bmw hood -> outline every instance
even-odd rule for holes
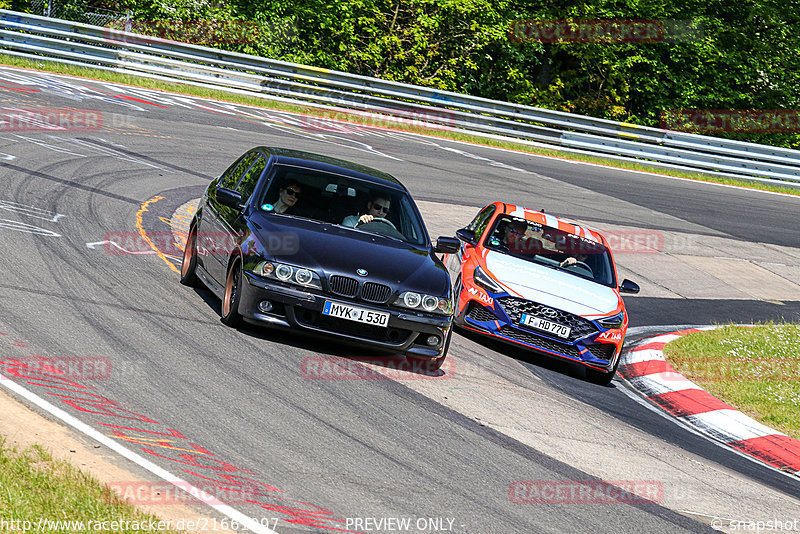
[[[577,315],[584,316],[608,315],[616,311],[619,305],[619,296],[615,289],[571,274],[493,251],[489,251],[485,258],[485,265],[491,275],[497,280],[513,295]]]
[[[253,227],[254,234],[271,259],[316,270],[321,276],[336,274],[382,282],[401,290],[411,290],[436,295],[447,295],[451,286],[446,269],[433,255],[430,250],[376,234],[359,231],[337,225],[299,219],[283,219],[277,222],[271,217],[260,217],[257,222],[259,227]]]

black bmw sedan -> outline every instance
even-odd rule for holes
[[[181,283],[191,286],[204,284],[222,300],[222,322],[237,327],[242,321],[271,326],[299,328],[405,354],[409,360],[424,361],[426,370],[438,369],[444,361],[450,341],[453,312],[453,296],[448,272],[435,253],[456,253],[460,243],[454,238],[440,237],[433,247],[417,208],[406,188],[395,178],[383,172],[353,163],[315,154],[280,148],[257,147],[244,154],[207,188],[191,224],[182,264]]]

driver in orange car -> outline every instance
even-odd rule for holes
[[[341,223],[344,226],[355,227],[359,224],[365,224],[372,221],[375,218],[386,218],[388,215],[390,207],[390,199],[376,194],[367,204],[367,212],[364,214],[359,215],[359,214],[347,216]]]

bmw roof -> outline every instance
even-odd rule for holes
[[[371,182],[397,186],[405,190],[404,186],[393,176],[385,172],[373,168],[349,161],[304,151],[273,147],[257,147],[276,159],[275,162],[279,164],[299,166],[342,175],[342,170],[349,171],[345,174]]]

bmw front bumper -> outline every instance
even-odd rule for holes
[[[415,357],[435,359],[442,355],[452,324],[452,316],[439,316],[421,313],[325,294],[313,288],[307,289],[276,283],[245,271],[238,312],[250,323],[283,327],[294,327],[340,338],[347,341],[411,355]],[[366,324],[321,314],[326,300],[358,307],[372,311],[390,313],[388,323],[385,327]],[[258,304],[268,301],[272,309],[265,311]],[[427,344],[430,336],[436,336],[439,341],[433,345]]]

